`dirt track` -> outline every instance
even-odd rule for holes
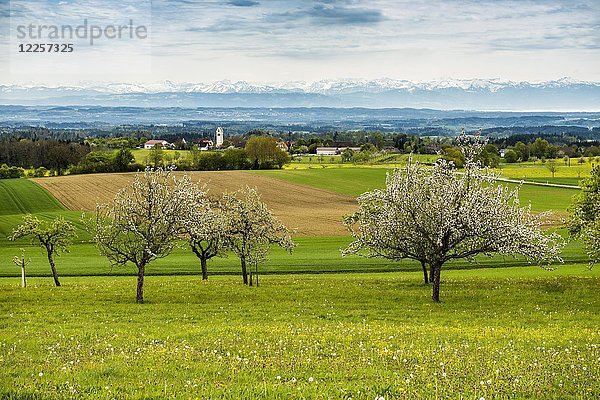
[[[189,172],[194,180],[208,185],[211,194],[219,194],[225,191],[233,191],[244,185],[256,187],[262,195],[262,198],[288,228],[297,230],[298,235],[331,235],[348,234],[341,224],[342,216],[356,210],[356,200],[352,197],[295,184],[276,179],[239,171],[221,171],[219,172]],[[134,174],[128,173],[77,175],[33,179],[40,185],[45,188],[70,210],[93,211],[97,203],[106,203],[111,201],[118,190],[130,184]]]

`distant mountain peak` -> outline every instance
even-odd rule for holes
[[[314,82],[295,81],[291,82],[264,83],[224,80],[207,83],[181,83],[168,80],[154,83],[112,83],[83,82],[79,85],[63,86],[38,85],[31,83],[23,85],[0,85],[0,104],[49,105],[94,105],[180,107],[361,107],[373,108],[404,107],[444,109],[511,110],[584,110],[595,111],[600,109],[600,83],[583,81],[567,77],[541,82],[511,81],[496,78],[458,79],[445,78],[424,82],[388,78],[372,79],[326,79]]]
[[[257,93],[280,92],[315,93],[326,94],[340,92],[370,92],[375,93],[391,90],[437,90],[441,89],[486,90],[494,92],[502,88],[517,87],[559,87],[579,85],[592,86],[600,86],[600,82],[593,82],[577,80],[569,77],[563,77],[556,80],[540,82],[532,82],[522,81],[518,82],[496,78],[454,79],[450,78],[433,80],[425,82],[415,82],[401,79],[383,78],[369,80],[352,78],[346,79],[326,79],[310,83],[299,81],[275,83],[253,83],[245,81],[232,81],[227,79],[208,83],[179,83],[168,80],[155,83],[129,83],[115,82],[105,83],[83,82],[77,85],[67,86],[60,86],[38,85],[32,83],[23,85],[0,85],[0,91],[5,92],[23,90],[41,89],[63,91],[78,91],[91,90],[116,94],[127,93],[195,92],[202,93]]]

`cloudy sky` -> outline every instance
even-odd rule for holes
[[[4,47],[0,61],[0,84],[32,82],[50,84],[74,84],[84,81],[139,82],[145,83],[169,80],[176,82],[210,82],[222,80],[261,82],[307,81],[348,78],[388,78],[424,81],[447,78],[495,78],[518,81],[542,81],[567,77],[600,82],[600,0],[580,1],[451,1],[333,0],[311,1],[234,0],[226,1],[160,0],[150,1],[117,0],[94,1],[23,0],[15,1],[0,0],[0,38]],[[18,25],[77,25],[86,20],[100,27],[130,23],[146,26],[149,31],[148,38],[99,39],[93,47],[85,40],[54,40],[55,43],[75,43],[74,53],[69,54],[17,54],[18,44],[40,42],[34,38],[20,39],[16,36]]]

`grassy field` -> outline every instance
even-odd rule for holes
[[[358,196],[366,191],[379,187],[384,187],[386,174],[390,170],[375,168],[360,168],[342,169],[326,168],[321,169],[276,170],[253,171],[253,173],[286,181],[292,183],[310,186],[352,196]],[[551,210],[556,211],[563,215],[570,204],[573,196],[577,193],[577,189],[549,187],[524,184],[520,190],[521,200],[524,205],[531,201],[533,211],[542,211]],[[516,184],[510,184],[514,188]]]
[[[580,164],[577,159],[571,159],[570,166],[561,159],[555,160],[557,169],[553,177],[547,162],[543,163],[539,160],[535,162],[507,163],[501,163],[499,169],[505,178],[543,183],[551,183],[577,186],[582,178],[589,177],[592,166],[599,162],[594,159],[584,158],[585,162]],[[287,170],[324,169],[342,169],[393,168],[400,167],[406,163],[411,155],[405,154],[388,154],[374,159],[370,162],[362,164],[354,164],[350,162],[343,163],[340,156],[320,156],[314,155],[292,156],[292,162],[283,167]],[[144,164],[151,150],[141,149],[132,150],[136,162]],[[176,157],[188,157],[190,151],[182,150],[164,150],[165,157],[170,160]],[[431,163],[435,161],[437,155],[419,154],[412,154],[413,161],[418,161],[424,163]]]
[[[22,240],[13,243],[8,241],[7,237],[11,235],[14,228],[22,223],[23,214],[14,214],[10,215],[0,215],[0,253],[3,257],[5,251],[9,251],[7,247],[17,246],[24,247],[30,246],[28,240]],[[37,217],[43,220],[50,220],[55,218],[61,216],[75,225],[78,229],[78,241],[87,241],[91,238],[85,231],[81,212],[63,211],[58,212],[52,212],[34,213]],[[3,267],[8,260],[0,258],[0,267]]]
[[[374,168],[316,168],[314,169],[280,170],[273,170],[251,171],[253,173],[278,179],[295,184],[300,184],[314,187],[352,196],[357,196],[371,189],[385,186],[386,169]]]
[[[349,162],[342,162],[341,156],[321,156],[310,154],[311,155],[293,156],[291,163],[284,166],[284,169],[327,168],[370,168],[374,167],[393,168],[403,166],[412,157],[412,161],[417,161],[428,164],[432,163],[437,159],[438,155],[420,154],[387,154],[376,157],[367,162],[356,164]]]
[[[48,212],[65,210],[65,208],[51,195],[45,190],[31,181],[26,179],[0,179],[0,216],[5,215],[28,213]]]
[[[315,236],[311,237],[301,236],[293,239],[298,244],[292,256],[277,248],[273,249],[267,262],[260,266],[260,274],[308,273],[374,272],[397,271],[418,271],[421,267],[416,263],[411,261],[395,262],[379,259],[354,256],[341,257],[340,249],[346,247],[351,240],[350,236]],[[105,275],[136,275],[133,265],[126,268],[112,268],[106,259],[99,255],[95,246],[89,243],[76,243],[68,253],[62,255],[56,259],[57,268],[60,276]],[[27,271],[29,276],[50,276],[50,269],[44,255],[40,249],[29,246],[26,240],[13,243],[2,239],[0,243],[0,277],[20,277],[20,270],[10,260],[16,255],[20,255],[20,248],[26,248],[26,256],[33,260]],[[148,275],[199,274],[199,261],[183,242],[169,257],[152,262],[147,269]],[[449,269],[496,268],[510,266],[519,266],[525,268],[534,268],[521,259],[497,256],[493,258],[479,257],[475,263],[456,261],[445,265]],[[209,274],[239,274],[239,261],[234,255],[223,258],[216,258],[209,261]],[[587,258],[578,241],[572,241],[564,248],[563,257],[567,263],[582,263],[582,268],[587,268]],[[89,240],[89,235],[81,231],[79,240]],[[561,264],[555,265],[561,270]]]
[[[313,275],[264,277],[260,288],[246,288],[233,277],[218,277],[202,283],[198,277],[152,277],[147,280],[147,304],[133,304],[134,280],[122,277],[68,278],[60,289],[51,286],[48,280],[33,279],[26,290],[19,289],[17,280],[0,279],[1,328],[0,339],[0,398],[223,398],[240,399],[269,398],[319,399],[336,398],[370,399],[439,398],[598,398],[600,390],[597,374],[600,369],[600,300],[597,295],[600,285],[598,270],[590,271],[570,265],[553,274],[537,269],[517,270],[510,268],[444,272],[441,305],[429,302],[430,289],[421,284],[419,273]]]
[[[535,182],[564,184],[577,186],[580,180],[590,176],[591,166],[597,164],[587,159],[585,163],[579,164],[576,159],[571,159],[571,166],[565,165],[562,159],[558,159],[556,162],[557,169],[553,178],[552,173],[548,168],[548,163],[543,164],[540,160],[534,163],[528,162],[508,164],[509,163],[501,164],[502,177],[520,180],[522,179]]]
[[[353,256],[343,258],[338,250],[350,243],[338,220],[356,204],[352,196],[385,184],[385,168],[314,168],[276,171],[197,173],[195,177],[209,182],[215,192],[230,190],[246,183],[259,187],[265,199],[289,223],[304,224],[293,256],[274,248],[268,262],[260,268],[260,287],[248,288],[241,283],[239,261],[233,256],[209,261],[209,282],[200,281],[198,259],[182,244],[169,256],[148,266],[144,305],[135,304],[135,272],[133,267],[114,269],[100,256],[82,227],[80,210],[113,196],[116,190],[130,181],[132,175],[120,174],[45,178],[38,180],[49,192],[30,180],[12,180],[0,187],[0,238],[0,398],[27,399],[83,398],[102,399],[124,398],[341,399],[484,398],[513,398],[592,399],[600,397],[600,384],[596,377],[600,368],[600,269],[589,270],[580,242],[570,242],[562,253],[566,263],[549,272],[508,257],[478,258],[477,263],[457,262],[446,265],[442,275],[442,304],[430,302],[431,288],[422,284],[421,266],[409,261],[399,263]],[[55,259],[63,287],[54,288],[45,255],[26,241],[10,242],[5,238],[20,221],[23,212],[33,212],[46,219],[61,215],[78,225],[79,236],[70,252]],[[561,217],[577,190],[524,185],[520,197],[537,211],[552,209]],[[23,247],[31,259],[27,289],[19,288],[19,269],[10,261]],[[68,211],[48,193],[55,193],[72,211]]]
[[[184,158],[189,156],[190,152],[189,150],[176,150],[164,149],[163,154],[166,160],[172,160],[176,158]],[[151,150],[147,149],[133,149],[132,152],[136,163],[146,164],[149,155]]]

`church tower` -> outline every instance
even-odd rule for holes
[[[216,147],[218,148],[222,146],[223,145],[224,137],[224,131],[222,127],[218,127],[216,131]]]

